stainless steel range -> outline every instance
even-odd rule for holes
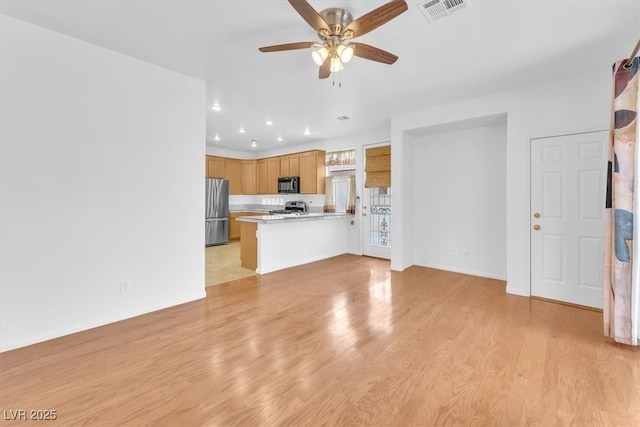
[[[269,215],[304,215],[307,213],[307,209],[306,202],[302,201],[286,201],[284,210],[275,210],[269,211]]]

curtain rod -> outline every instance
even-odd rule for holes
[[[636,55],[640,49],[640,39],[639,39],[629,58],[625,61],[624,67],[627,68],[631,67],[632,62]]]

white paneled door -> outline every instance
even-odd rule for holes
[[[531,139],[531,295],[591,307],[602,308],[602,289],[605,199],[608,144],[608,132],[602,131],[536,139]]]

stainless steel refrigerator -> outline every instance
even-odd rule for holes
[[[228,243],[229,231],[229,184],[228,180],[222,179],[206,179],[206,207],[205,222],[206,246],[220,245]]]

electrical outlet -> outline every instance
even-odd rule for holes
[[[457,256],[458,254],[458,250],[457,248],[453,248],[452,250],[452,254],[453,256]]]
[[[131,285],[129,281],[127,280],[121,280],[120,283],[120,292],[122,293],[126,293],[130,291]]]

